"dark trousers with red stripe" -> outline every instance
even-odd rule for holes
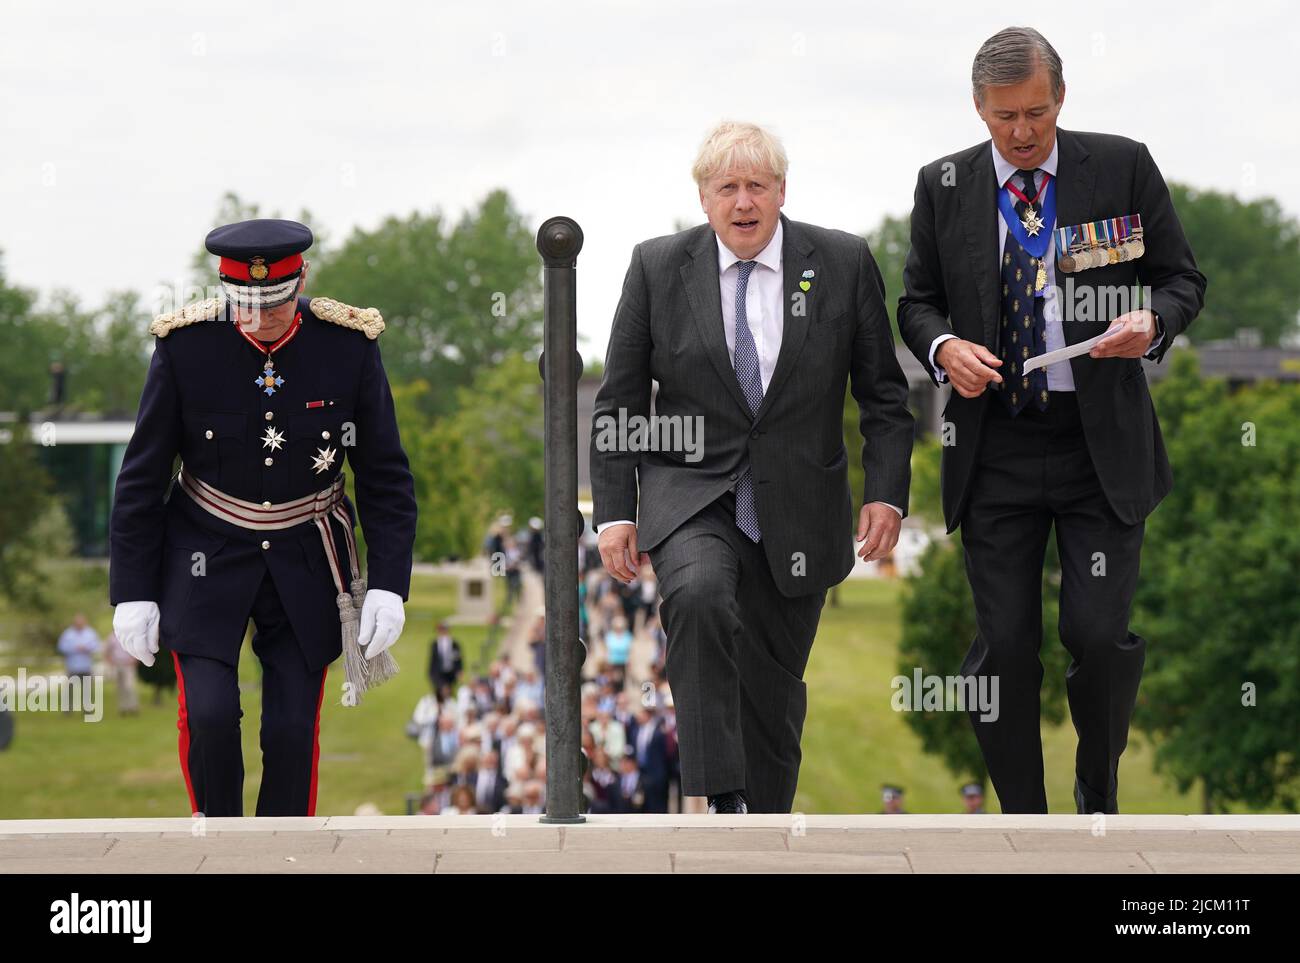
[[[254,624],[253,649],[262,666],[262,712],[260,737],[264,770],[255,813],[259,816],[309,816],[315,813],[319,748],[319,719],[327,670],[309,670],[268,570],[255,598],[251,615]],[[243,762],[240,725],[241,711],[237,668],[220,660],[173,652],[178,679],[180,759],[193,812],[213,816],[243,816]]]

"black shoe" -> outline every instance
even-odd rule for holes
[[[743,794],[737,791],[732,791],[708,797],[709,807],[708,814],[747,814],[748,810]]]

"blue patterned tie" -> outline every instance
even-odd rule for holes
[[[1046,368],[1038,368],[1026,376],[1020,368],[1027,359],[1046,352],[1045,298],[1035,293],[1035,278],[1039,264],[1038,259],[1029,255],[1008,229],[1001,264],[1001,312],[1000,355],[1003,365],[1000,372],[1004,379],[1000,392],[1012,416],[1017,416],[1030,401],[1040,410],[1046,410],[1049,398]],[[1034,171],[1020,171],[1025,196],[1033,198],[1035,194]],[[1023,215],[1028,206],[1019,201],[1015,204],[1016,213]]]
[[[756,261],[740,261],[735,297],[734,328],[734,367],[752,414],[757,412],[763,397],[763,390],[756,344],[748,325],[746,311],[746,295],[749,276],[756,265]],[[750,540],[756,543],[762,538],[757,513],[751,468],[747,467],[738,480],[735,489],[735,515],[737,525]]]

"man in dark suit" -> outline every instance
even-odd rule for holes
[[[463,668],[463,657],[461,648],[457,640],[451,635],[448,623],[441,620],[437,626],[437,634],[430,647],[429,659],[427,672],[433,692],[441,694],[445,686],[452,689],[458,684]]]
[[[628,734],[628,741],[633,749],[645,796],[643,812],[667,813],[670,766],[667,738],[661,718],[648,707],[642,706],[637,713],[635,724]]]
[[[754,125],[725,123],[705,140],[693,171],[708,224],[636,245],[612,326],[603,381],[595,400],[591,454],[594,517],[604,567],[623,582],[631,582],[646,552],[658,578],[667,637],[666,672],[676,703],[684,792],[709,797],[711,812],[788,812],[795,796],[807,695],[802,679],[827,589],[842,580],[854,565],[852,506],[841,420],[847,384],[860,408],[866,483],[856,529],[862,558],[878,559],[894,548],[907,501],[914,422],[906,406],[907,387],[894,353],[879,271],[863,239],[783,217],[786,159],[778,140]],[[652,381],[659,385],[651,419]]]
[[[471,785],[474,790],[477,809],[480,814],[490,814],[500,812],[506,801],[507,780],[500,770],[500,755],[492,750],[482,755]]]
[[[1066,686],[1078,743],[1075,800],[1078,812],[1117,812],[1118,769],[1144,663],[1145,641],[1128,629],[1145,520],[1173,482],[1140,358],[1160,360],[1202,307],[1205,287],[1160,174],[1145,145],[1122,137],[1056,129],[1065,89],[1059,56],[1038,31],[1011,27],[989,39],[974,58],[974,103],[992,139],[933,162],[919,172],[898,319],[904,340],[937,381],[955,388],[943,412],[942,499],[947,528],[960,530],[979,629],[961,670],[968,675],[998,677],[1000,709],[995,718],[971,717],[1003,812],[1047,812],[1039,721],[1042,570],[1049,531],[1054,527],[1062,567],[1059,633],[1072,658]],[[1024,361],[1109,332],[1106,340],[1078,356],[1025,372]],[[1072,246],[1058,250],[1056,227],[1065,229]],[[1150,296],[1124,303],[1139,282]]]

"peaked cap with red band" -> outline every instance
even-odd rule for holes
[[[239,306],[269,308],[284,304],[295,297],[303,265],[301,253],[311,247],[314,239],[311,230],[301,223],[280,219],[253,219],[216,228],[208,234],[205,242],[207,250],[220,258],[219,275],[228,298]]]

